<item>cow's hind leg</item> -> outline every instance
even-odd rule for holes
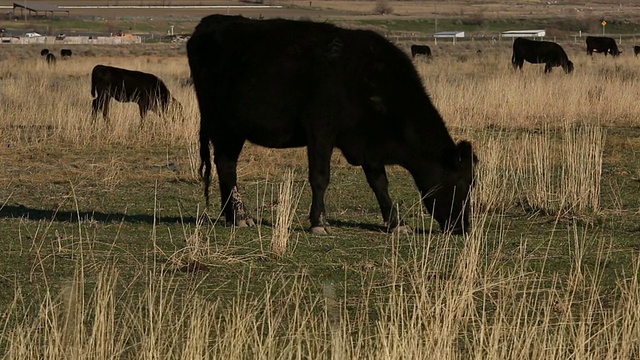
[[[329,183],[330,175],[330,162],[333,146],[328,146],[320,145],[316,143],[312,143],[307,146],[309,166],[309,179],[312,191],[312,202],[310,211],[311,233],[321,235],[325,235],[330,233],[326,216],[324,197]]]
[[[388,180],[384,166],[375,166],[366,164],[362,166],[365,173],[368,183],[375,195],[381,211],[383,219],[389,230],[397,230],[404,233],[411,231],[410,227],[406,226],[402,220],[399,217],[390,197],[388,190]]]
[[[214,161],[218,174],[221,197],[221,203],[222,213],[225,217],[225,221],[239,227],[252,226],[256,224],[246,211],[239,192],[237,188],[237,161],[245,140],[231,136],[226,136],[218,131],[214,135]]]
[[[515,49],[511,57],[512,67],[515,71],[518,67],[519,58],[517,55]],[[522,65],[520,63],[520,70]]]
[[[549,63],[546,63],[545,66],[544,72],[546,73],[550,73],[552,71],[553,65]]]
[[[522,70],[524,62],[524,59],[514,59],[516,58],[512,59],[512,66],[515,71],[517,69]]]

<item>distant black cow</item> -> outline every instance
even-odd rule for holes
[[[640,46],[634,46],[634,54],[636,57],[639,53],[640,55]]]
[[[49,54],[49,49],[45,48],[46,49],[42,49],[40,53],[41,56],[47,56],[45,55]]]
[[[523,38],[515,38],[513,45],[512,64],[514,68],[522,69],[525,60],[531,64],[545,63],[545,73],[551,72],[553,67],[562,67],[565,73],[571,73],[574,68],[573,63],[569,60],[567,55],[563,48],[557,43],[545,41],[534,41]]]
[[[45,59],[49,66],[54,66],[56,63],[56,58],[54,54],[52,53],[47,53],[45,57]]]
[[[429,46],[425,45],[411,45],[411,52],[413,59],[417,55],[424,55],[428,57],[431,57],[431,50]]]
[[[98,110],[102,110],[104,119],[108,119],[108,114],[109,102],[112,97],[118,101],[123,102],[134,102],[138,104],[141,120],[146,116],[147,112],[151,110],[161,115],[165,113],[172,105],[174,111],[180,111],[182,107],[171,95],[167,87],[159,78],[152,74],[103,65],[97,65],[92,69],[91,80],[91,92],[94,99],[92,103],[92,113],[95,118]]]
[[[595,52],[602,53],[606,56],[608,53],[615,57],[621,54],[618,48],[614,39],[609,37],[597,36],[586,36],[587,55],[591,55]]]
[[[72,55],[72,50],[70,49],[61,49],[60,54],[62,59],[66,59],[71,57]]]
[[[428,210],[445,232],[461,233],[469,230],[470,194],[474,177],[475,156],[470,143],[463,141],[456,144],[425,91],[421,80],[408,55],[374,31],[342,29],[331,24],[278,19],[266,20],[251,20],[238,16],[211,15],[202,19],[187,44],[188,59],[201,114],[200,133],[200,170],[204,181],[205,197],[208,203],[211,174],[210,143],[213,147],[221,195],[222,211],[227,221],[238,226],[252,225],[253,221],[246,211],[237,188],[237,161],[245,141],[272,148],[307,147],[312,198],[310,213],[311,232],[327,234],[324,198],[330,175],[330,160],[334,148],[338,148],[350,164],[361,166],[380,206],[384,220],[391,229],[403,224],[396,213],[389,195],[385,165],[397,164],[407,169],[412,175]]]

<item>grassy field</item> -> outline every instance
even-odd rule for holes
[[[386,233],[373,195],[360,169],[349,166],[336,151],[332,164],[332,179],[327,195],[328,216],[334,231],[332,236],[313,236],[307,233],[310,198],[304,149],[274,150],[247,145],[239,162],[239,183],[249,209],[259,219],[256,228],[235,228],[222,225],[217,201],[206,211],[197,171],[198,108],[192,89],[179,84],[190,73],[182,47],[156,44],[133,47],[76,47],[74,57],[50,68],[36,55],[41,47],[21,46],[5,51],[0,62],[0,248],[0,350],[7,359],[205,358],[522,359],[628,359],[640,356],[639,220],[640,138],[640,66],[628,51],[617,59],[585,55],[582,43],[562,42],[577,70],[568,76],[558,69],[544,76],[542,66],[526,64],[522,73],[510,69],[510,42],[433,45],[434,59],[414,61],[434,102],[455,138],[472,140],[480,160],[473,212],[473,231],[466,237],[443,236],[421,206],[413,181],[402,168],[388,168],[392,196],[414,232],[407,235]],[[99,63],[151,72],[161,77],[184,107],[185,122],[151,116],[141,125],[134,105],[111,102],[111,123],[90,120],[90,70]]]

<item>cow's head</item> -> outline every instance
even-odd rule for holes
[[[168,112],[172,119],[180,119],[184,122],[184,111],[183,107],[179,101],[178,101],[173,97],[171,97],[171,99],[169,103]]]
[[[469,142],[463,141],[458,143],[453,154],[446,154],[446,159],[441,169],[430,175],[424,174],[430,177],[436,175],[429,182],[437,181],[437,185],[428,189],[418,184],[423,197],[424,205],[438,223],[443,232],[458,234],[466,233],[470,230],[471,192],[475,178],[475,166],[478,160]]]
[[[567,60],[567,62],[563,64],[563,69],[566,74],[567,74],[571,73],[574,69],[574,65],[572,61]]]

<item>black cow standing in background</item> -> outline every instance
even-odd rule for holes
[[[45,59],[49,66],[55,66],[56,62],[56,58],[54,54],[52,53],[47,53],[45,57]]]
[[[110,99],[113,98],[120,102],[135,102],[139,107],[139,112],[142,120],[150,110],[162,115],[166,113],[171,105],[174,111],[181,111],[182,107],[179,102],[172,97],[167,87],[159,78],[152,74],[103,65],[97,65],[92,69],[91,80],[91,93],[94,98],[92,102],[92,115],[96,117],[98,110],[102,110],[104,119],[108,119],[108,111]]]
[[[71,57],[72,55],[72,50],[70,49],[61,49],[60,54],[62,59],[66,59]]]
[[[638,45],[634,46],[634,54],[636,57],[639,53],[640,55],[640,46],[636,46]]]
[[[599,36],[587,36],[586,38],[587,54],[592,56],[593,52],[603,53],[606,57],[608,53],[615,57],[621,54],[618,48],[614,39],[609,37]]]
[[[567,55],[563,48],[557,43],[545,41],[534,41],[519,37],[514,40],[513,45],[512,64],[514,69],[517,68],[522,69],[525,60],[531,64],[545,63],[544,73],[551,72],[553,67],[562,67],[565,73],[571,73],[574,68],[573,63],[569,60]]]
[[[431,50],[429,46],[425,45],[411,45],[411,50],[412,58],[415,58],[416,55],[424,55],[428,57],[431,57]]]
[[[277,19],[267,20],[251,20],[238,16],[211,15],[202,19],[187,43],[187,54],[201,116],[200,131],[200,169],[204,181],[205,195],[208,204],[211,173],[210,143],[213,147],[221,195],[222,212],[227,222],[240,226],[252,225],[253,221],[246,211],[237,188],[237,161],[245,141],[272,148],[306,147],[312,198],[310,213],[311,231],[317,234],[328,234],[324,199],[330,176],[330,165],[333,149],[338,148],[350,164],[361,166],[376,197],[384,220],[391,229],[403,225],[394,209],[389,193],[385,165],[398,164],[411,173],[424,201],[424,205],[445,232],[463,233],[469,230],[470,194],[474,178],[474,165],[477,159],[469,142],[454,142],[441,117],[426,93],[419,75],[406,53],[375,32],[366,30],[346,30],[327,23]]]

